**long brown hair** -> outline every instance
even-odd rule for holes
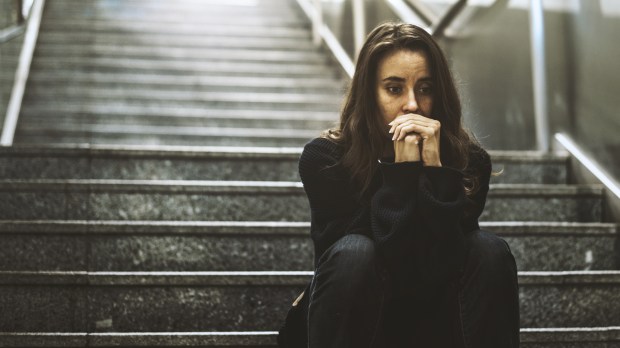
[[[467,167],[470,147],[476,143],[463,127],[460,101],[445,57],[441,49],[432,37],[423,28],[410,24],[388,22],[378,26],[368,36],[359,54],[354,75],[347,94],[338,126],[323,132],[322,136],[339,144],[344,148],[341,163],[351,174],[355,183],[360,187],[362,193],[367,190],[378,167],[377,162],[389,140],[386,126],[381,118],[376,95],[376,73],[380,60],[391,52],[398,50],[421,50],[426,53],[433,82],[433,107],[432,114],[441,124],[441,164],[464,171]],[[476,191],[478,184],[475,176],[470,176],[465,172],[464,185],[468,194]]]

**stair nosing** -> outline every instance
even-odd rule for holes
[[[314,272],[310,271],[219,271],[183,272],[174,271],[158,272],[100,272],[78,271],[0,271],[0,284],[7,285],[80,285],[103,286],[244,286],[303,286],[307,284]],[[620,271],[614,270],[598,271],[536,271],[518,272],[518,281],[520,286],[559,286],[566,285],[585,286],[620,285]]]
[[[236,236],[309,236],[310,222],[302,221],[285,222],[281,221],[219,221],[131,220],[0,220],[0,235],[21,234],[30,234],[110,235],[188,235],[221,236],[225,235]],[[490,222],[480,222],[480,228],[504,237],[508,236],[521,237],[527,236],[586,237],[617,237],[620,233],[617,223],[547,222],[512,222],[492,221]]]

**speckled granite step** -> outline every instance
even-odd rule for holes
[[[67,18],[61,19],[47,18],[41,25],[42,30],[48,32],[63,32],[88,31],[100,34],[111,33],[125,33],[129,32],[136,33],[199,36],[235,36],[258,37],[273,37],[308,39],[311,37],[307,26],[273,26],[269,27],[257,26],[251,27],[232,24],[226,25],[212,25],[209,23],[193,24],[189,23],[178,23],[173,26],[162,27],[161,25],[155,22],[151,23],[147,22],[125,22],[122,27],[104,20],[73,18],[69,19]]]
[[[0,333],[0,345],[7,347],[126,347],[220,347],[224,346],[247,347],[263,347],[276,348],[277,331],[259,331],[249,332],[239,331],[237,332],[189,332],[179,333],[157,332],[129,333]],[[573,348],[577,347],[600,348],[620,348],[620,327],[593,327],[586,328],[522,329],[520,336],[522,348]]]
[[[102,57],[65,59],[52,57],[33,61],[32,69],[37,70],[65,72],[71,74],[96,72],[101,73],[152,74],[156,75],[163,74],[177,74],[184,76],[194,74],[205,76],[224,74],[240,77],[244,76],[255,77],[293,77],[336,76],[335,71],[323,64],[301,63],[266,62],[213,61],[209,62],[199,61],[190,61],[178,59],[153,59]]]
[[[175,146],[251,146],[274,147],[297,147],[302,146],[321,133],[317,130],[295,129],[256,128],[234,128],[230,127],[222,128],[215,127],[136,125],[114,124],[49,124],[39,125],[26,121],[18,125],[16,132],[16,143],[39,144],[98,144]]]
[[[305,114],[307,118],[292,117],[288,119],[281,119],[277,117],[280,112],[261,119],[261,114],[268,114],[271,110],[254,110],[252,115],[250,110],[220,109],[210,109],[206,111],[200,108],[182,107],[177,108],[169,107],[156,111],[150,111],[159,107],[141,107],[127,108],[123,107],[101,112],[101,103],[87,105],[83,107],[77,106],[82,111],[75,111],[70,107],[63,106],[49,107],[46,111],[42,112],[45,107],[41,105],[25,107],[22,112],[28,119],[28,123],[43,126],[56,122],[64,124],[85,125],[95,124],[109,126],[116,125],[120,126],[125,125],[136,127],[143,126],[147,127],[160,126],[218,128],[246,129],[251,128],[289,130],[312,130],[315,136],[319,135],[322,129],[332,127],[336,119],[335,114],[329,112],[315,111],[293,111],[298,115]],[[54,114],[53,122],[48,116]],[[175,109],[170,114],[166,111],[170,109]],[[177,116],[180,112],[184,115]]]
[[[247,77],[216,75],[205,76],[193,75],[174,76],[162,74],[142,74],[138,73],[128,74],[111,73],[105,74],[94,72],[63,74],[55,72],[43,72],[29,76],[29,80],[32,84],[28,89],[34,93],[43,95],[52,93],[48,89],[52,86],[67,94],[78,92],[83,95],[86,87],[105,91],[111,89],[125,91],[143,90],[159,92],[164,91],[185,92],[194,93],[198,91],[203,92],[236,92],[269,93],[302,93],[338,95],[344,95],[346,84],[334,78],[324,77],[295,78],[291,77]],[[332,114],[337,114],[337,110],[333,110]],[[45,114],[43,109],[40,114]]]
[[[0,219],[34,219],[159,220],[308,221],[310,217],[307,200],[301,182],[265,181],[242,182],[222,181],[138,180],[0,180]],[[601,220],[601,200],[602,188],[597,186],[496,184],[491,187],[482,219],[488,221],[509,221],[516,220],[597,222]]]
[[[258,109],[303,110],[311,110],[332,111],[340,101],[340,97],[332,94],[306,93],[271,93],[259,92],[251,94],[247,94],[236,92],[177,91],[167,91],[143,89],[131,91],[127,91],[116,89],[107,89],[91,88],[86,91],[74,94],[65,92],[62,88],[37,96],[41,99],[35,102],[30,101],[32,105],[40,105],[45,104],[51,107],[63,104],[52,101],[61,98],[63,101],[87,106],[91,101],[102,103],[108,101],[113,105],[121,106],[125,104],[132,105],[155,105],[166,104],[170,106],[196,107],[239,108],[246,108],[249,104]],[[176,124],[172,121],[171,125]]]
[[[159,147],[94,145],[82,145],[56,145],[0,147],[0,178],[101,179],[173,179],[196,180],[249,180],[298,181],[298,161],[302,148],[198,147],[185,147],[163,146]],[[492,177],[492,183],[512,183],[561,184],[566,183],[566,156],[542,156],[532,153],[490,151],[496,172],[503,170],[501,175]],[[266,117],[267,113],[251,110],[238,113],[220,111],[208,117],[215,117],[221,113],[224,118],[238,117],[239,122],[254,116]],[[336,115],[330,113],[320,113],[310,115],[325,122]],[[288,116],[286,111],[271,114],[275,123]],[[290,113],[290,118],[301,121],[308,113]],[[123,117],[120,112],[114,116]]]
[[[133,271],[299,271],[312,269],[313,247],[309,235],[310,224],[306,222],[160,221],[0,221],[0,270]],[[509,243],[520,271],[604,270],[620,268],[619,256],[615,249],[615,244],[619,237],[618,226],[614,224],[591,223],[483,222],[481,228],[499,234]]]
[[[250,40],[245,36],[215,36],[211,35],[199,36],[185,35],[179,34],[175,35],[154,33],[142,33],[139,38],[125,33],[107,33],[103,34],[95,32],[55,32],[41,31],[39,35],[39,39],[47,44],[61,45],[68,44],[89,44],[94,43],[107,45],[112,44],[123,46],[162,46],[175,47],[242,48],[277,49],[303,51],[317,51],[318,49],[313,44],[309,37],[304,39],[283,37],[254,37]],[[66,57],[71,61],[71,57]]]
[[[278,328],[292,300],[309,280],[311,272],[135,272],[131,273],[101,272],[0,272],[0,305],[3,309],[0,326],[4,332],[78,332],[109,331],[133,332],[152,331],[200,331],[273,330]],[[586,272],[523,272],[519,274],[521,326],[541,328],[566,327],[620,326],[620,271],[590,271]]]

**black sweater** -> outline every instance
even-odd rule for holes
[[[338,163],[343,153],[338,145],[325,138],[317,138],[306,145],[299,161],[299,172],[311,207],[311,235],[315,249],[315,264],[323,253],[336,241],[344,235],[354,233],[366,235],[374,240],[377,250],[398,288],[407,288],[415,282],[417,288],[444,284],[452,279],[461,269],[466,249],[464,234],[478,228],[478,219],[484,207],[489,186],[491,163],[489,156],[484,150],[476,146],[471,148],[467,171],[478,177],[479,187],[474,195],[467,197],[463,187],[463,172],[446,167],[424,167],[421,162],[379,163],[379,169],[368,194],[362,199],[348,172]]]

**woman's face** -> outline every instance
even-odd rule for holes
[[[431,76],[426,53],[420,49],[415,51],[404,49],[389,53],[379,61],[377,72],[377,84],[376,89],[377,101],[381,115],[386,125],[398,116],[413,113],[432,118],[430,114],[433,106],[433,89]]]

